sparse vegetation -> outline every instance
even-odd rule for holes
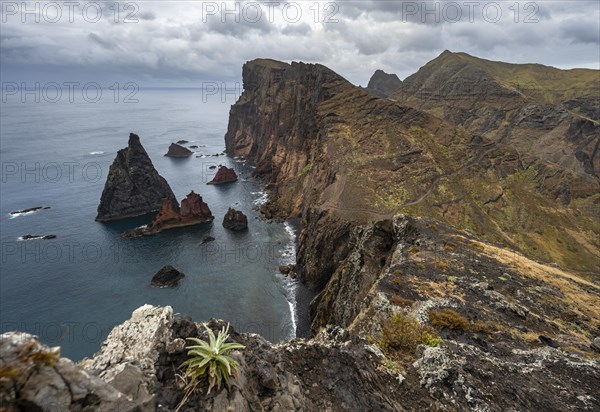
[[[390,297],[390,303],[396,306],[402,307],[406,307],[411,306],[414,302],[413,300],[409,299],[406,298],[399,295],[394,295]]]
[[[459,331],[477,332],[484,333],[490,333],[494,328],[490,325],[481,321],[473,321],[469,320],[457,312],[451,309],[444,309],[440,310],[429,310],[429,316],[430,322],[432,326],[438,329],[447,329]]]
[[[447,269],[449,267],[448,263],[441,261],[436,261],[435,260],[434,265],[441,269]]]

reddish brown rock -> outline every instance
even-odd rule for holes
[[[212,181],[211,181],[206,184],[215,184],[213,185],[229,183],[237,181],[237,175],[233,168],[228,168],[224,165],[220,165],[218,170]]]
[[[167,199],[163,202],[163,206],[160,212],[155,217],[147,229],[152,232],[158,232],[158,231],[175,227],[188,226],[202,223],[213,220],[213,216],[208,206],[199,195],[192,190],[181,203],[181,208],[176,203]]]
[[[161,210],[147,227],[143,228],[138,228],[125,232],[123,236],[129,238],[155,234],[163,230],[179,227],[190,226],[207,222],[212,221],[214,218],[208,206],[199,195],[192,191],[182,201],[180,208],[177,202],[167,198],[163,199]]]

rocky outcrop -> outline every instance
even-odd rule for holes
[[[148,410],[142,408],[140,404],[104,381],[68,359],[60,357],[59,348],[50,348],[39,343],[37,337],[25,333],[9,332],[0,336],[0,404],[3,410],[25,411],[34,410],[45,411],[60,410],[87,411],[106,410],[133,411]]]
[[[550,347],[508,349],[500,342],[486,345],[452,335],[437,347],[419,346],[406,364],[398,363],[395,370],[389,369],[391,363],[378,348],[343,328],[330,326],[323,328],[312,340],[296,339],[275,346],[256,334],[239,333],[230,328],[230,339],[246,347],[231,354],[240,365],[238,377],[232,381],[231,391],[216,389],[207,394],[208,382],[201,377],[199,388],[185,402],[182,410],[234,411],[279,410],[322,410],[339,411],[356,410],[401,411],[426,410],[479,410],[500,411],[512,408],[556,411],[597,410],[600,402],[595,395],[599,390],[600,364]],[[42,345],[33,336],[15,333],[4,334],[0,340],[1,397],[3,407],[19,410],[60,408],[66,410],[174,411],[184,396],[183,386],[177,375],[179,367],[187,358],[185,338],[192,337],[208,340],[207,329],[217,332],[227,324],[218,319],[200,325],[186,318],[175,317],[171,308],[146,305],[133,312],[131,318],[113,329],[97,354],[77,364],[58,356],[55,351]]]
[[[396,93],[400,92],[402,85],[402,81],[398,78],[396,74],[388,74],[381,70],[376,70],[369,81],[367,88],[367,90],[377,95],[378,96],[386,98]]]
[[[238,178],[236,173],[233,168],[228,168],[223,165],[219,165],[219,169],[213,179],[206,184],[215,185],[229,183],[237,181]]]
[[[223,227],[230,230],[235,231],[244,231],[248,229],[248,221],[246,215],[242,212],[236,210],[232,208],[229,208],[223,219]]]
[[[187,148],[176,143],[171,143],[166,154],[163,156],[178,158],[183,158],[191,156],[194,153]]]
[[[124,233],[123,236],[127,238],[131,238],[148,235],[153,235],[161,231],[180,227],[191,226],[211,222],[214,218],[208,206],[199,195],[192,191],[182,200],[180,208],[177,202],[170,199],[163,199],[161,210],[153,219],[151,223],[145,227],[133,229]]]
[[[109,170],[98,208],[97,221],[108,221],[143,215],[157,211],[161,208],[162,200],[166,198],[176,202],[175,196],[165,179],[159,175],[142,145],[138,135],[130,133],[128,147],[118,151],[117,155]]]
[[[153,277],[151,281],[151,285],[157,287],[171,287],[177,285],[185,276],[182,272],[174,268],[173,266],[167,265],[160,269]]]

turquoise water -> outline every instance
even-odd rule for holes
[[[294,232],[289,224],[270,224],[258,219],[259,213],[252,208],[265,199],[260,186],[250,178],[252,166],[224,156],[211,156],[223,152],[230,103],[216,98],[203,104],[200,90],[142,90],[137,96],[139,103],[88,102],[30,103],[11,101],[2,104],[0,124],[2,175],[0,207],[2,258],[0,277],[0,322],[2,332],[15,329],[36,333],[46,344],[62,346],[62,354],[75,360],[93,354],[113,327],[127,319],[133,310],[143,304],[171,305],[176,312],[199,321],[213,317],[226,319],[239,330],[256,332],[275,342],[295,336],[298,329],[297,294],[303,293],[300,286],[278,274],[277,266],[294,260]],[[96,210],[108,171],[118,149],[125,147],[130,132],[137,133],[158,171],[168,181],[180,201],[191,189],[203,196],[215,217],[214,223],[164,232],[152,237],[124,240],[118,235],[123,231],[149,222],[150,216],[105,224],[95,222]],[[168,263],[185,272],[186,278],[175,288],[161,289],[149,287],[152,275]],[[241,210],[249,217],[249,232],[232,234],[221,226],[223,216],[231,205]],[[236,168],[240,182],[224,186],[206,185],[214,173],[208,166],[222,164]],[[170,143],[182,139],[189,140],[188,145],[198,145],[195,155],[187,159],[172,159],[163,156]],[[50,209],[13,217],[10,211],[48,205]],[[18,240],[24,234],[57,235],[53,240]],[[200,244],[207,235],[217,238],[214,243]]]

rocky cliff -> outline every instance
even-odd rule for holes
[[[448,82],[447,87],[457,87],[455,95],[449,89],[445,102],[458,113],[462,104],[476,112],[480,101],[497,98],[501,105],[511,105],[510,115],[485,126],[490,133],[478,133],[471,127],[454,125],[455,119],[430,113],[390,99],[380,99],[353,85],[324,66],[299,63],[286,64],[269,60],[256,60],[246,64],[243,69],[244,91],[238,102],[231,108],[226,143],[229,155],[247,157],[256,163],[255,174],[268,181],[273,200],[266,207],[268,213],[284,217],[308,217],[310,207],[316,215],[332,214],[347,221],[368,222],[401,213],[431,217],[540,259],[592,275],[599,272],[598,255],[600,228],[597,223],[599,179],[595,172],[596,152],[600,136],[596,123],[554,108],[545,111],[543,102],[519,101],[489,78],[477,67],[463,70],[473,82],[463,87],[471,94],[462,98],[461,83]]]
[[[176,198],[167,182],[156,170],[141,143],[138,135],[131,133],[129,137],[128,147],[118,151],[117,155],[109,170],[98,208],[97,221],[109,221],[142,215],[160,210],[162,204],[162,200],[166,198],[176,202]]]
[[[600,182],[589,162],[600,138],[595,123],[563,109],[553,101],[522,99],[479,67],[453,67],[450,61],[440,66],[449,73],[461,72],[466,77],[447,82],[435,73],[431,79],[448,87],[440,98],[449,112],[415,105],[414,79],[407,79],[410,99],[378,99],[321,65],[254,60],[243,67],[244,93],[231,109],[226,142],[229,155],[244,156],[257,163],[255,174],[267,181],[271,197],[263,211],[269,215],[301,218],[296,270],[316,295],[310,310],[314,332],[332,323],[376,343],[404,376],[414,370],[431,395],[474,410],[501,410],[509,406],[501,399],[509,393],[518,392],[516,403],[522,408],[536,407],[553,410],[591,406],[570,406],[541,386],[539,397],[530,398],[517,387],[535,388],[535,376],[506,375],[504,370],[527,368],[532,356],[539,361],[551,351],[552,362],[569,365],[571,356],[589,359],[597,367],[598,354],[591,344],[599,332],[600,315],[595,308],[600,302],[597,208]],[[574,388],[578,384],[558,375],[550,375],[538,377],[549,385]],[[593,371],[580,399],[587,399],[594,390]],[[426,364],[449,366],[440,374],[423,371]],[[502,113],[496,124],[476,111],[483,105],[481,112]],[[406,341],[413,333],[425,347]],[[499,389],[487,390],[485,382],[494,381]],[[501,112],[490,111],[490,100]],[[480,366],[462,368],[473,361]],[[484,126],[479,131],[468,122]],[[444,341],[438,348],[435,336]],[[414,360],[421,354],[428,360]]]

